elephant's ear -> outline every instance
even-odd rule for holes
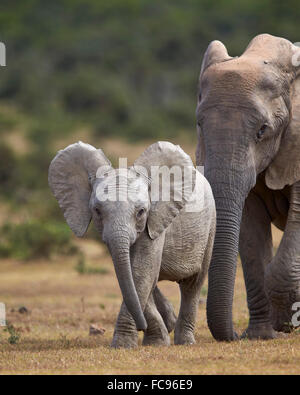
[[[91,220],[91,212],[89,208],[89,203],[92,190],[92,185],[95,179],[98,169],[111,168],[111,164],[102,151],[88,144],[78,142],[67,147],[63,150],[59,151],[50,164],[48,177],[49,185],[63,212],[66,221],[76,236],[81,237],[85,234]]]
[[[195,184],[196,171],[191,159],[178,145],[176,146],[168,142],[157,142],[147,148],[144,152],[134,163],[134,167],[138,173],[142,172],[149,178],[151,206],[147,222],[148,232],[151,239],[157,238],[171,223],[185,205],[190,200]]]
[[[202,63],[200,74],[200,80],[205,70],[212,65],[215,64],[230,60],[233,58],[228,55],[228,54],[227,50],[225,46],[221,41],[215,40],[210,43],[204,55],[204,57]]]
[[[300,179],[300,78],[298,78],[293,87],[291,117],[289,124],[281,141],[279,150],[275,158],[266,171],[266,183],[269,188],[276,190],[284,188],[285,185],[291,185]]]
[[[292,64],[296,77],[291,87],[291,104],[290,121],[281,141],[279,150],[276,156],[266,172],[266,183],[268,187],[275,190],[284,188],[287,185],[291,185],[300,180],[300,64],[294,63],[296,64]],[[294,46],[294,54],[298,49],[298,56],[299,54],[300,48]],[[300,55],[297,60],[294,58],[295,63],[300,61]],[[292,53],[289,57],[291,62],[292,57]]]

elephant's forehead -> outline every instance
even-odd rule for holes
[[[259,81],[262,77],[255,73],[253,69],[249,69],[241,70],[234,68],[215,68],[208,73],[203,80],[202,85],[202,90],[206,90],[214,94],[218,93],[226,92],[226,96],[231,94],[236,95],[238,91],[240,94],[246,94],[253,91],[255,87],[259,84]]]
[[[239,58],[236,58],[226,62],[215,64],[208,68],[203,77],[201,86],[203,90],[214,93],[219,92],[226,92],[226,96],[247,96],[259,89],[275,91],[273,90],[279,90],[284,82],[284,78],[280,78],[278,73],[272,64],[260,58],[259,59],[252,56],[246,56],[244,55]]]
[[[138,201],[142,201],[146,202],[149,198],[148,189],[148,185],[142,176],[138,176],[137,174],[126,170],[128,169],[118,169],[118,171],[114,171],[107,174],[107,175],[97,182],[96,189],[96,198],[100,201],[108,200],[117,201],[115,200],[128,201],[133,200]]]
[[[144,179],[142,177],[138,177],[130,181],[129,182],[129,188],[132,192],[137,194],[139,198],[139,200],[146,201],[147,201],[149,196],[148,193],[148,186]]]

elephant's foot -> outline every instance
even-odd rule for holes
[[[282,276],[279,270],[280,266],[278,262],[277,264],[272,263],[267,266],[265,280],[265,285],[271,308],[271,322],[274,329],[279,332],[290,333],[295,329],[292,318],[295,311],[293,308],[294,303],[300,300],[300,283],[294,281],[288,284],[280,282]]]
[[[273,329],[279,332],[289,333],[293,331],[294,328],[292,322],[292,317],[294,313],[292,309],[293,301],[297,300],[298,295],[294,291],[285,292],[281,292],[277,291],[277,292],[272,291],[268,293],[271,304],[271,321]]]
[[[111,345],[112,348],[136,348],[138,345],[138,337],[137,333],[129,334],[121,334],[115,331]]]
[[[288,307],[284,308],[277,308],[273,306],[271,308],[271,319],[272,325],[275,330],[279,332],[290,333],[295,329],[292,324],[292,309]]]
[[[246,339],[255,340],[260,339],[262,340],[275,339],[277,336],[276,332],[272,327],[271,323],[266,323],[260,324],[262,323],[258,324],[250,324],[248,328],[244,331],[241,337],[241,339]]]
[[[170,338],[168,334],[165,334],[161,336],[149,335],[144,334],[143,345],[146,346],[169,346],[170,344]]]
[[[177,327],[175,329],[174,340],[174,344],[177,345],[190,345],[195,344],[195,340],[193,331],[188,329],[181,329]]]

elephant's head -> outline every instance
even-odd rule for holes
[[[197,108],[197,128],[199,140],[197,151],[197,165],[205,165],[205,175],[211,184],[216,202],[217,214],[217,229],[213,255],[209,275],[209,288],[207,308],[208,323],[214,337],[219,340],[232,340],[234,336],[232,324],[232,306],[241,216],[245,200],[249,192],[255,186],[258,173],[265,172],[265,182],[270,189],[281,189],[286,185],[291,185],[300,179],[300,69],[295,58],[298,48],[285,39],[263,34],[253,39],[241,57],[233,58],[229,56],[225,47],[221,42],[215,41],[210,44],[205,54],[200,74],[198,103]]]
[[[58,201],[67,222],[74,233],[80,237],[84,235],[92,219],[102,239],[107,245],[112,256],[116,273],[125,303],[135,322],[138,330],[146,330],[147,326],[136,290],[131,269],[130,256],[130,247],[134,244],[141,233],[146,229],[151,240],[160,236],[178,214],[188,198],[176,199],[176,182],[170,182],[170,198],[165,201],[161,199],[153,202],[151,190],[160,186],[161,177],[153,177],[151,165],[156,169],[163,167],[171,169],[175,165],[183,168],[187,166],[194,167],[190,158],[180,147],[167,142],[159,142],[148,147],[129,169],[113,169],[111,164],[102,151],[82,142],[78,142],[69,146],[58,153],[51,163],[49,170],[49,184],[53,193]]]

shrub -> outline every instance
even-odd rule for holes
[[[17,330],[16,330],[12,324],[8,323],[7,322],[7,326],[5,330],[3,330],[9,333],[9,337],[8,340],[9,344],[16,344],[18,343],[20,339],[20,335]]]
[[[34,259],[43,257],[48,258],[55,254],[71,254],[78,251],[71,241],[71,232],[67,226],[67,225],[59,223],[41,223],[36,221],[26,222],[27,223],[16,224],[6,223],[0,230],[0,256],[5,257],[12,257],[17,259],[26,260]]]
[[[9,147],[2,143],[0,146],[0,178],[1,192],[4,196],[8,196],[13,191],[16,177],[16,166],[17,160],[13,152]]]
[[[99,274],[101,275],[109,273],[109,271],[105,268],[97,266],[89,266],[86,264],[85,257],[82,255],[80,255],[77,265],[75,267],[76,272],[81,275],[88,274]]]

